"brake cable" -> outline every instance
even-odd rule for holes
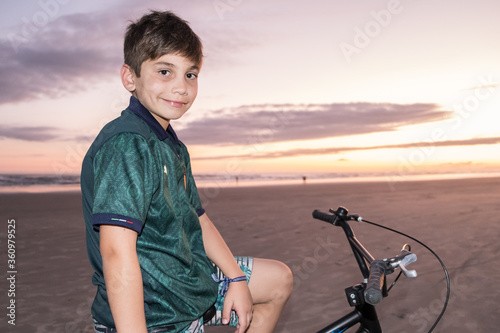
[[[409,235],[394,229],[372,222],[364,219],[359,216],[355,221],[366,223],[399,234],[412,240],[420,244],[421,245],[434,255],[441,265],[443,269],[445,275],[447,287],[447,291],[446,296],[442,310],[437,319],[427,333],[431,333],[437,325],[443,316],[446,310],[449,301],[450,293],[450,280],[448,272],[443,262],[439,256],[429,247],[425,244],[417,239]],[[392,288],[401,274],[401,271],[389,289]]]

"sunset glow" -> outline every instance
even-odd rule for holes
[[[122,37],[128,21],[138,18],[150,8],[173,11],[188,21],[204,42],[205,58],[200,77],[198,100],[183,118],[172,123],[180,138],[190,149],[194,174],[310,173],[409,174],[434,173],[493,173],[500,169],[500,50],[497,46],[500,5],[497,1],[468,2],[444,1],[374,1],[366,2],[326,1],[200,1],[86,1],[41,0],[3,3],[1,7],[2,55],[0,82],[0,173],[79,174],[83,156],[100,128],[128,105],[129,94],[120,83],[119,70],[122,63]]]

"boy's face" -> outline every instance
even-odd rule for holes
[[[171,120],[180,118],[191,106],[197,96],[198,84],[198,75],[200,70],[199,66],[184,56],[173,54],[166,54],[157,59],[149,60],[142,63],[141,68],[141,76],[137,77],[133,71],[126,65],[122,69],[122,81],[126,89],[130,91],[151,113],[165,129]]]

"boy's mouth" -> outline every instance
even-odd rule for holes
[[[164,101],[171,105],[171,106],[176,108],[180,108],[186,105],[187,103],[188,102],[176,101],[168,100],[164,99]]]

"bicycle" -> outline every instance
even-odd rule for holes
[[[354,326],[360,324],[357,333],[383,333],[375,308],[396,284],[401,274],[413,278],[417,276],[417,271],[405,268],[417,260],[417,256],[411,252],[410,245],[404,244],[400,254],[391,258],[375,259],[355,236],[348,222],[353,221],[363,222],[380,227],[412,239],[430,251],[438,260],[443,268],[447,284],[447,293],[443,308],[436,321],[428,332],[432,332],[444,314],[448,303],[450,292],[450,282],[447,270],[439,256],[425,244],[410,236],[396,230],[366,220],[355,214],[350,215],[345,207],[340,207],[334,212],[331,208],[329,213],[325,213],[318,210],[313,211],[314,218],[342,228],[348,240],[364,279],[362,283],[356,284],[345,289],[346,296],[350,306],[355,308],[353,311],[320,330],[316,333],[341,333]],[[392,273],[399,268],[400,272],[388,289],[386,276]]]

